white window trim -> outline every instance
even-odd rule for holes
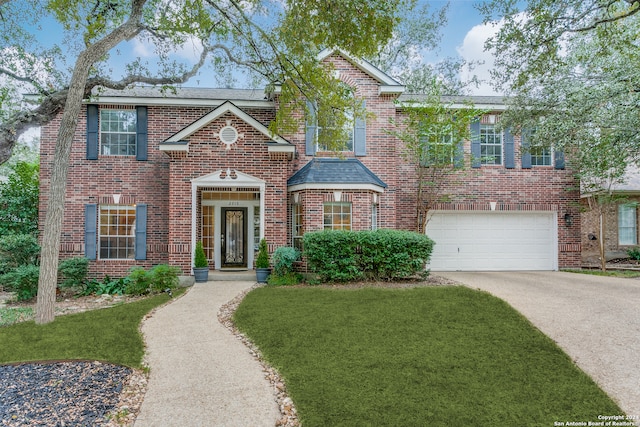
[[[99,108],[99,151],[100,155],[105,156],[127,156],[129,157],[137,155],[137,113],[135,109],[127,108]],[[102,129],[103,121],[102,116],[103,112],[111,112],[131,112],[135,118],[136,122],[136,129],[131,132],[121,131],[123,132],[115,132],[104,130]],[[102,136],[103,138],[103,134],[108,135],[134,135],[135,139],[133,145],[134,150],[133,154],[125,154],[111,153],[107,154],[103,152],[104,146]]]
[[[480,153],[481,151],[480,161],[481,165],[486,166],[500,166],[504,164],[504,133],[501,131],[497,132],[497,125],[491,124],[481,123],[479,132],[480,144]],[[496,147],[500,146],[500,162],[487,163],[486,158],[490,156],[482,156],[482,147]],[[482,129],[492,129],[495,136],[499,136],[500,142],[499,144],[492,143],[490,144],[482,142]],[[492,157],[495,159],[495,155],[489,157]]]
[[[135,259],[136,219],[136,209],[135,205],[98,205],[98,237],[97,258],[107,260],[128,260]],[[102,235],[102,216],[103,209],[115,210],[117,211],[132,210],[133,214],[134,220],[128,235]],[[102,237],[107,238],[130,238],[132,243],[130,247],[126,249],[131,252],[130,256],[125,258],[117,257],[102,257]],[[108,227],[114,226],[111,224],[104,224]]]
[[[353,218],[353,207],[351,202],[324,202],[323,205],[323,230],[352,230]],[[334,212],[331,213],[332,217],[332,221],[329,226],[325,223],[324,218],[326,214],[324,209],[328,206],[349,206],[349,219],[348,228],[341,224],[340,228],[335,228],[336,224],[333,222],[333,218]]]
[[[618,242],[619,246],[632,246],[637,245],[638,239],[637,216],[637,208],[635,204],[619,204],[618,207]],[[632,218],[632,225],[622,225],[622,219],[623,211],[627,211]],[[623,229],[627,230],[629,229],[634,230],[632,234],[633,238],[628,241],[623,241],[622,238],[627,237],[622,234]]]

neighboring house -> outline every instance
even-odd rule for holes
[[[628,167],[623,183],[612,185],[612,193],[616,198],[610,205],[603,209],[604,225],[603,231],[605,246],[605,258],[609,260],[628,257],[627,250],[638,246],[639,229],[638,224],[638,211],[640,204],[640,170],[636,167]],[[582,216],[582,260],[584,266],[600,266],[599,240],[602,238],[599,223],[599,215],[597,210],[590,207],[588,194],[583,194],[581,204],[583,208]]]
[[[369,63],[325,50],[318,59],[333,62],[341,79],[352,88],[375,118],[355,121],[349,150],[339,154],[324,151],[314,142],[318,127],[300,111],[300,131],[290,135],[272,135],[267,128],[277,112],[277,94],[271,97],[260,90],[203,89],[183,88],[165,95],[155,88],[143,87],[120,92],[106,91],[87,103],[85,112],[79,119],[72,148],[60,257],[88,256],[91,274],[125,275],[131,267],[170,263],[190,275],[195,243],[201,239],[213,269],[252,269],[258,241],[265,236],[271,250],[284,245],[300,246],[304,232],[326,229],[362,230],[384,228],[416,230],[416,170],[404,159],[402,143],[387,132],[390,118],[401,121],[404,110],[420,100],[420,96],[404,94],[404,87]],[[449,185],[446,200],[432,207],[427,233],[437,242],[430,266],[433,270],[475,270],[554,269],[580,266],[580,216],[577,207],[579,197],[572,173],[566,169],[561,153],[533,149],[521,150],[521,136],[496,130],[503,104],[497,97],[474,97],[475,106],[491,112],[472,125],[473,141],[463,141],[466,166]],[[41,215],[45,213],[58,119],[43,127],[41,145]]]

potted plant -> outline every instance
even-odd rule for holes
[[[255,264],[256,264],[256,277],[258,283],[266,283],[269,275],[271,271],[270,266],[268,249],[266,240],[264,238],[260,240],[259,246],[258,253]]]
[[[208,278],[209,268],[207,259],[204,251],[202,241],[197,241],[196,245],[194,257],[194,267],[193,269],[196,282],[207,282]]]

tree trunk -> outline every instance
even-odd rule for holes
[[[600,266],[602,271],[606,271],[606,257],[605,234],[604,208],[604,207],[599,205],[599,240],[600,262]]]
[[[136,35],[142,28],[139,24],[145,0],[138,0],[133,2],[131,16],[128,21],[85,49],[77,58],[71,80],[56,143],[49,192],[49,197],[42,238],[41,260],[36,309],[36,324],[43,324],[51,322],[55,319],[55,301],[57,282],[60,240],[63,218],[67,176],[69,167],[71,147],[87,84],[90,67],[99,59],[119,43]]]
[[[36,323],[41,324],[52,322],[55,316],[55,304],[60,239],[63,217],[67,178],[69,166],[71,147],[81,109],[84,92],[89,70],[92,63],[86,50],[79,55],[74,69],[56,143],[49,192],[49,197],[42,238],[41,262],[36,307]]]

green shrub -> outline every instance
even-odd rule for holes
[[[40,250],[36,237],[30,234],[14,234],[12,235],[5,235],[0,237],[0,274],[7,273],[19,266],[28,265],[38,265]]]
[[[274,274],[281,276],[287,275],[289,273],[293,272],[293,266],[296,261],[300,258],[300,251],[297,249],[292,247],[282,246],[284,247],[279,247],[273,252],[272,258],[274,269]]]
[[[149,274],[151,278],[151,290],[154,292],[163,292],[168,289],[175,289],[178,285],[179,281],[178,277],[180,272],[180,269],[174,266],[170,266],[166,264],[160,264],[155,266],[150,270]]]
[[[409,278],[428,274],[425,268],[433,247],[433,241],[423,234],[407,231],[382,229],[373,231],[347,231],[329,230],[306,233],[304,237],[305,256],[311,270],[318,274],[320,280],[325,282],[334,281],[341,282],[363,280],[389,280]]]
[[[272,286],[289,286],[296,285],[302,282],[303,276],[299,273],[294,272],[290,272],[283,275],[274,274],[270,274],[267,280],[267,283]]]
[[[266,239],[260,239],[258,253],[255,264],[256,264],[256,268],[270,268],[269,256]]]
[[[153,278],[151,276],[144,268],[137,266],[131,268],[130,273],[128,276],[129,281],[124,291],[125,294],[130,295],[144,295],[150,292],[151,279]]]
[[[0,283],[10,290],[16,293],[16,297],[18,301],[25,301],[31,299],[37,295],[39,272],[39,267],[34,265],[21,265],[0,277]]]
[[[194,259],[194,267],[197,268],[204,268],[208,266],[208,262],[204,251],[202,242],[200,241],[199,240],[196,244]]]
[[[640,260],[640,248],[636,247],[635,247],[627,250],[627,253],[630,258],[634,260]]]
[[[87,277],[89,261],[83,257],[77,257],[73,258],[69,258],[64,260],[59,263],[58,271],[61,279],[60,288],[78,287],[82,287],[85,282]]]
[[[88,295],[91,294],[101,295],[105,294],[112,295],[123,295],[125,290],[129,284],[130,281],[129,278],[110,278],[107,274],[102,281],[90,280],[86,286],[84,294]]]

